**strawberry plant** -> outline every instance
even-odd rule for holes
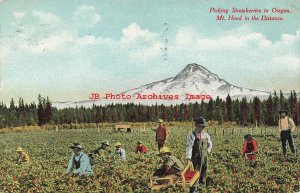
[[[148,187],[149,180],[154,170],[161,166],[161,160],[157,155],[157,145],[155,141],[155,133],[149,129],[144,132],[120,133],[114,133],[106,130],[102,131],[95,128],[87,128],[82,130],[40,131],[17,133],[4,133],[0,135],[0,154],[5,156],[0,156],[0,192],[125,192],[152,192]],[[261,128],[254,137],[258,143],[257,167],[253,168],[249,166],[241,153],[243,142],[243,135],[248,132],[242,128],[242,132],[228,133],[217,132],[214,136],[214,130],[210,130],[213,142],[212,152],[209,156],[209,164],[207,174],[207,181],[209,185],[207,189],[202,188],[202,192],[288,192],[299,191],[300,172],[299,172],[300,164],[293,155],[289,154],[288,158],[284,159],[281,153],[281,144],[276,134],[268,136],[260,135]],[[114,148],[110,147],[111,153],[103,153],[96,157],[97,163],[93,167],[94,174],[90,177],[71,177],[64,174],[71,155],[70,144],[77,141],[84,146],[84,153],[95,149],[103,140],[107,140],[112,144],[118,141],[122,142],[123,147],[126,151],[127,158],[125,162],[118,159],[113,155]],[[186,164],[185,157],[186,137],[191,128],[175,126],[170,128],[169,146],[174,155],[180,159]],[[30,164],[15,164],[17,146],[22,146],[28,153],[30,157]],[[149,150],[146,155],[136,154],[133,151],[138,140],[142,140]],[[183,192],[183,188],[176,186],[169,186],[163,192]],[[263,128],[273,134],[274,128]],[[299,148],[299,141],[296,141]]]

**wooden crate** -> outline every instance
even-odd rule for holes
[[[181,186],[184,188],[189,188],[193,186],[196,183],[200,176],[200,172],[198,170],[194,170],[193,165],[187,165],[183,171],[182,171],[180,176],[174,174],[172,175],[168,175],[164,177],[161,178],[157,177],[151,177],[149,187],[153,190],[159,190],[164,187],[167,187],[171,185],[175,185]]]
[[[167,187],[171,185],[176,184],[177,181],[179,180],[180,176],[174,174],[172,175],[168,175],[164,177],[159,177],[153,176],[155,177],[150,178],[150,182],[149,187],[153,190],[159,190],[163,188],[163,187]]]

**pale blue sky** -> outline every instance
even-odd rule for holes
[[[239,86],[269,91],[282,89],[287,91],[291,89],[300,90],[300,0],[285,1],[281,0],[194,0],[168,1],[156,0],[148,1],[126,0],[88,0],[84,1],[64,0],[23,1],[19,0],[0,0],[0,51],[1,77],[0,100],[6,102],[13,98],[23,97],[27,101],[35,100],[38,94],[47,95],[54,101],[85,100],[91,92],[114,92],[118,93],[147,83],[174,76],[189,63],[199,63],[229,82]],[[283,16],[285,21],[215,21],[216,14],[209,13],[210,7],[229,9],[235,7],[239,9],[291,9],[292,14],[267,14],[271,16]],[[167,52],[162,51],[166,44],[168,48]],[[166,36],[169,43],[163,43]],[[168,60],[164,61],[166,53]]]

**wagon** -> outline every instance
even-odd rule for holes
[[[181,172],[180,176],[175,174],[165,176],[160,178],[160,177],[153,176],[150,178],[150,182],[149,187],[153,190],[159,190],[163,188],[165,188],[171,185],[177,185],[182,187],[183,188],[189,188],[193,186],[196,183],[200,176],[200,172],[198,170],[194,170],[193,165],[187,165],[183,171]]]
[[[121,129],[126,129],[127,132],[131,132],[131,125],[127,124],[116,124],[114,127],[114,131],[117,132],[123,130]]]

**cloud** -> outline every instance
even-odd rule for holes
[[[166,45],[163,37],[160,33],[152,31],[133,22],[121,29],[122,36],[118,38],[103,37],[92,33],[85,34],[83,28],[87,28],[89,33],[91,27],[95,27],[102,19],[95,7],[88,5],[82,5],[75,10],[73,23],[68,22],[49,12],[33,11],[32,16],[40,20],[32,20],[31,24],[23,24],[22,29],[15,24],[15,28],[23,33],[17,33],[14,38],[7,40],[5,54],[0,54],[0,58],[4,59],[8,71],[15,72],[11,77],[23,77],[17,80],[28,80],[34,89],[42,88],[57,89],[57,94],[61,89],[65,92],[77,90],[96,90],[113,91],[120,92],[147,83],[176,75],[186,64],[194,62],[203,65],[229,82],[236,85],[257,89],[272,91],[279,86],[286,86],[288,83],[274,84],[273,79],[284,71],[282,77],[290,82],[299,80],[298,76],[299,66],[299,55],[300,35],[299,30],[294,34],[283,34],[279,40],[275,42],[270,41],[264,34],[257,32],[247,25],[232,29],[219,34],[205,35],[191,26],[181,27],[173,34],[168,37],[167,51],[162,50]],[[15,83],[15,78],[11,78],[10,84]],[[289,87],[297,88],[296,82]],[[168,60],[163,60],[166,52]],[[41,27],[41,22],[48,24]],[[14,15],[22,16],[22,12]],[[21,87],[19,82],[15,87]]]
[[[236,30],[228,31],[218,35],[210,36],[204,36],[191,27],[183,27],[178,31],[170,51],[171,60],[184,63],[195,62],[203,65],[223,78],[231,83],[242,86],[271,91],[275,89],[280,84],[274,84],[273,80],[274,76],[281,75],[283,79],[290,80],[282,84],[289,88],[299,88],[299,77],[298,73],[300,68],[300,35],[299,30],[294,34],[283,34],[279,40],[272,42],[266,35],[250,30],[245,32],[242,28],[236,29],[239,31],[244,31],[244,33],[236,33]]]
[[[150,47],[141,48],[135,51],[131,52],[128,53],[128,55],[131,59],[138,60],[140,62],[144,62],[148,60],[149,59],[154,58],[162,54],[161,49],[162,51],[163,45],[163,44],[159,42],[155,42],[157,43],[153,43]]]
[[[77,9],[75,13],[76,23],[80,25],[80,26],[93,27],[99,23],[102,18],[101,15],[97,12],[96,8],[90,5],[86,5],[84,4],[77,8]]]
[[[34,10],[32,13],[33,16],[39,18],[40,21],[48,24],[57,23],[61,21],[61,19],[57,16],[52,13],[47,13],[39,11]]]
[[[117,41],[114,40],[110,38],[107,38],[97,37],[93,35],[88,35],[81,37],[77,37],[76,42],[77,45],[80,46],[84,46],[93,45],[95,46],[103,44],[112,44],[110,45],[116,44]]]
[[[285,54],[287,55],[278,56],[273,58],[272,60],[273,66],[275,63],[275,66],[283,66],[283,70],[286,69],[288,71],[294,72],[297,71],[299,72],[300,66],[300,57],[292,54]]]
[[[129,43],[133,42],[137,40],[144,40],[149,41],[153,40],[156,36],[156,34],[151,32],[147,29],[143,30],[140,26],[135,23],[133,23],[131,24],[122,30],[123,37],[121,39],[122,42],[125,43]]]
[[[74,39],[73,34],[67,31],[62,31],[60,34],[56,35],[52,35],[46,38],[42,39],[35,43],[26,42],[26,41],[20,44],[19,45],[20,48],[25,51],[29,52],[33,54],[38,54],[42,53],[46,51],[53,51],[56,53],[61,52],[61,51],[65,52],[64,48],[65,48],[67,43],[72,42],[73,42]]]
[[[133,60],[137,60],[139,62],[144,62],[152,58],[154,58],[160,55],[164,46],[162,42],[162,39],[157,33],[151,32],[147,29],[143,29],[138,25],[136,23],[132,23],[122,30],[123,35],[118,43],[120,45],[117,47],[121,48],[121,51],[127,54],[128,57]]]
[[[18,20],[23,18],[25,16],[25,12],[15,11],[13,13],[14,17]]]

